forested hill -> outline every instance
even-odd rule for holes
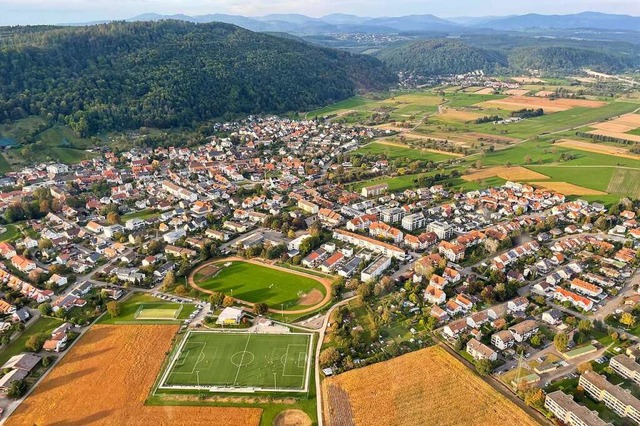
[[[613,52],[609,43],[592,48],[577,46],[562,45],[566,41],[556,41],[560,45],[541,46],[512,44],[499,44],[500,37],[494,42],[488,42],[486,37],[473,40],[419,40],[382,50],[375,55],[395,71],[407,71],[425,75],[459,74],[481,69],[488,73],[498,70],[508,72],[521,72],[533,69],[548,73],[561,73],[572,72],[587,67],[606,72],[617,72],[635,69],[640,66],[639,48],[625,44],[625,48],[630,51],[623,53]],[[521,37],[518,41],[527,40]],[[532,43],[529,39],[525,43]],[[485,48],[483,43],[488,44]]]
[[[387,88],[397,79],[378,59],[310,45],[295,40],[252,32],[232,25],[219,23],[199,24],[175,21],[116,23],[84,27],[58,28],[0,28],[0,122],[15,120],[28,115],[39,115],[67,123],[82,136],[108,130],[134,129],[142,126],[155,127],[185,126],[199,121],[232,114],[271,113],[310,109],[353,96],[359,90],[378,90]]]
[[[505,66],[507,62],[505,56],[498,52],[493,52],[480,48],[469,46],[461,42],[452,40],[418,40],[382,51],[376,56],[396,71],[407,71],[416,72],[425,75],[458,74],[482,69],[488,72],[500,66]]]

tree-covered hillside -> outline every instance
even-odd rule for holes
[[[586,67],[591,67],[602,71],[611,72],[616,72],[634,68],[640,63],[639,58],[627,55],[608,53],[594,50],[571,47],[523,47],[525,48],[515,49],[509,55],[509,62],[511,67],[515,69],[537,69],[548,72],[565,71],[571,71]]]
[[[461,42],[452,40],[417,40],[396,47],[381,51],[377,56],[391,68],[397,71],[408,71],[415,72],[425,75],[453,74],[464,73],[481,69],[489,72],[497,67],[506,65],[506,59],[503,54],[467,45]]]
[[[197,24],[173,21],[136,23],[116,23],[84,27],[62,28],[53,27],[0,29],[0,122],[15,120],[28,115],[38,115],[67,123],[80,134],[86,135],[108,130],[132,129],[143,126],[156,127],[185,126],[203,120],[234,114],[281,112],[309,109],[353,96],[359,90],[378,90],[386,88],[395,81],[395,76],[377,59],[309,45],[295,40],[251,32],[229,24]]]
[[[557,40],[550,40],[537,41],[533,38],[515,37],[510,38],[485,36],[484,37],[466,38],[462,41],[433,39],[429,40],[417,40],[382,50],[375,55],[392,69],[398,71],[407,71],[425,75],[458,74],[480,69],[490,73],[496,70],[518,72],[534,69],[547,73],[556,73],[571,72],[587,67],[606,72],[617,72],[634,69],[640,66],[639,49],[626,43],[614,52],[611,43],[592,44],[591,48],[578,45],[572,46],[573,41]]]

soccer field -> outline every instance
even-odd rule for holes
[[[252,392],[257,391],[304,392],[308,390],[311,365],[312,335],[295,333],[285,334],[264,334],[232,332],[189,331],[180,343],[160,381],[159,389],[203,389],[214,391]]]

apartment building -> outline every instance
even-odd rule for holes
[[[545,400],[545,407],[557,418],[563,423],[572,426],[604,426],[612,424],[606,423],[598,417],[597,412],[591,411],[586,407],[579,404],[574,401],[572,396],[566,394],[559,390],[554,392],[547,394]]]
[[[587,371],[580,376],[579,385],[583,387],[586,393],[597,401],[601,401],[608,407],[621,417],[630,419],[636,424],[640,424],[640,401],[629,392],[622,388],[607,381],[606,377],[593,371]]]

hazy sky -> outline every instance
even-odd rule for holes
[[[175,14],[180,13],[191,15],[218,13],[238,14],[248,16],[256,16],[274,13],[300,13],[312,16],[320,16],[336,12],[355,14],[362,16],[395,16],[411,14],[433,14],[441,17],[503,15],[528,13],[559,14],[593,11],[626,14],[640,16],[640,0],[538,0],[534,1],[518,0],[339,0],[140,0],[0,0],[0,25],[27,24],[46,24],[80,22],[111,19],[122,19],[145,13]]]

